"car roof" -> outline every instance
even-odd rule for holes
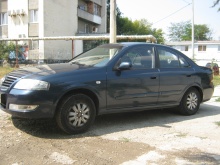
[[[158,44],[154,43],[142,42],[122,42],[120,43],[112,43],[100,45],[99,47],[127,47],[137,45],[156,45],[164,46],[168,47],[165,45]]]

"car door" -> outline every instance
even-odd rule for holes
[[[159,97],[158,104],[178,104],[183,95],[185,91],[190,85],[194,83],[194,70],[189,64],[185,58],[178,52],[174,50],[167,47],[159,46],[157,46],[157,51],[159,60],[160,80],[160,92]]]
[[[122,70],[124,69],[118,70],[110,68],[107,69],[107,109],[123,109],[125,110],[129,108],[138,107],[148,107],[156,105],[158,99],[159,79],[159,74],[158,69],[155,68],[155,55],[153,46],[141,45],[142,46],[137,46],[130,49],[124,53],[119,60],[115,65],[119,65],[123,63],[123,62],[131,64],[131,67],[128,69]]]

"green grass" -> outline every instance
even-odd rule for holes
[[[118,140],[120,140],[124,142],[130,142],[132,140],[124,137],[123,137]]]
[[[219,122],[215,122],[216,125],[220,127],[220,120]]]
[[[0,78],[1,78],[8,73],[14,70],[15,70],[15,68],[7,67],[0,67]]]
[[[216,102],[220,102],[220,97],[215,100]]]
[[[213,82],[214,84],[214,86],[216,86],[220,85],[220,76],[214,76]]]
[[[188,135],[185,133],[181,133],[181,132],[177,134],[177,137],[186,137]]]

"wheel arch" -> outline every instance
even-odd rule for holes
[[[182,94],[181,101],[187,91],[193,88],[197,90],[199,92],[201,100],[199,101],[202,102],[203,98],[203,92],[201,88],[202,87],[197,86],[199,85],[193,84],[195,85],[190,86],[185,90],[183,96]]]
[[[192,86],[192,88],[194,88],[199,92],[201,100],[199,101],[202,102],[203,98],[203,93],[202,89],[198,86]]]
[[[56,110],[54,116],[56,116],[56,113],[59,107],[62,105],[66,98],[70,97],[71,95],[82,94],[83,94],[91,98],[95,105],[96,112],[96,116],[98,114],[99,104],[99,100],[96,94],[92,91],[88,89],[82,88],[78,88],[80,89],[73,89],[67,92],[63,95],[61,97],[58,101],[56,105]]]

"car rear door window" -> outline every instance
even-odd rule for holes
[[[188,67],[189,65],[187,61],[182,57],[178,55],[174,52],[170,50],[163,48],[159,48],[158,51],[159,58],[160,68],[177,68]]]

